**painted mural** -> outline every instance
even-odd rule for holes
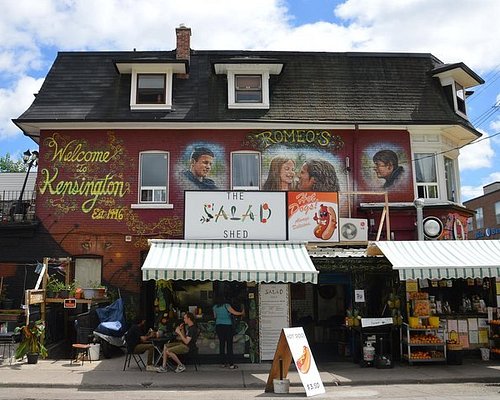
[[[90,143],[83,139],[73,139],[58,133],[56,133],[44,140],[48,150],[44,156],[50,167],[41,169],[39,176],[39,191],[42,195],[47,194],[51,206],[63,214],[79,210],[86,214],[90,214],[93,219],[110,219],[119,220],[123,219],[123,206],[119,200],[124,198],[130,191],[130,184],[124,177],[124,161],[127,157],[125,148],[113,133],[107,132],[107,143]]]
[[[363,190],[386,191],[402,191],[410,187],[412,183],[409,153],[407,149],[397,144],[388,142],[379,143],[368,145],[362,150],[362,154],[360,162],[361,170],[361,177],[360,188]]]
[[[39,173],[38,191],[46,203],[48,210],[56,215],[80,214],[98,222],[104,220],[127,224],[130,233],[137,235],[136,246],[144,246],[148,235],[177,236],[182,235],[182,221],[178,216],[159,218],[152,221],[144,221],[130,208],[132,188],[133,180],[130,168],[130,158],[122,140],[117,137],[114,132],[107,132],[102,141],[91,141],[81,138],[75,139],[60,133],[54,133],[44,140],[44,161]]]
[[[278,145],[268,149],[262,153],[262,189],[267,191],[282,190],[338,192],[342,185],[342,176],[336,172],[342,162],[341,157],[325,150],[313,148],[308,149],[306,148],[294,149]]]
[[[217,144],[205,142],[197,142],[187,146],[183,152],[176,166],[176,175],[177,181],[180,187],[185,190],[222,190],[227,188],[227,183],[225,159],[225,152],[223,147]]]

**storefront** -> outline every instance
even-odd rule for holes
[[[291,305],[290,300],[289,284],[317,284],[318,274],[309,256],[304,242],[257,241],[243,242],[212,240],[150,240],[151,248],[142,267],[143,281],[155,280],[154,306],[157,317],[154,324],[158,326],[163,322],[168,324],[170,320],[178,318],[181,312],[191,311],[196,314],[201,333],[197,343],[201,355],[218,355],[218,341],[216,340],[212,309],[214,298],[218,296],[225,297],[236,309],[244,307],[246,311],[245,318],[239,322],[234,340],[235,355],[247,358],[253,362],[272,358],[281,328],[289,326]]]
[[[401,281],[405,281],[406,293],[407,334],[403,338],[409,338],[417,345],[421,347],[419,330],[427,328],[433,331],[421,340],[435,340],[437,345],[426,348],[412,349],[411,345],[402,347],[403,356],[412,361],[439,361],[446,357],[446,342],[452,344],[448,349],[456,347],[466,350],[475,351],[478,355],[480,347],[489,347],[489,322],[492,318],[491,313],[500,305],[500,241],[414,241],[412,242],[375,242],[376,246],[387,258],[399,273]]]

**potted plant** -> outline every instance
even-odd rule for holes
[[[60,286],[61,282],[55,278],[53,277],[49,277],[45,288],[46,292],[46,296],[49,298],[55,298],[60,289]]]
[[[47,348],[43,345],[43,337],[45,330],[45,323],[41,320],[36,320],[38,321],[31,322],[27,325],[15,328],[15,333],[21,333],[21,340],[15,352],[15,359],[22,359],[26,354],[29,364],[36,364],[38,361],[38,357],[46,358],[48,354]]]
[[[90,282],[89,287],[87,288],[83,288],[84,294],[85,299],[102,299],[106,297],[106,287],[100,283],[98,282]]]

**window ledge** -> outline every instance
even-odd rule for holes
[[[229,103],[228,106],[229,109],[268,109],[270,108],[268,103]]]
[[[135,104],[131,104],[130,106],[131,110],[147,111],[164,110],[170,110],[172,109],[171,105],[163,104],[140,104],[142,105]]]
[[[137,204],[131,204],[131,208],[134,209],[173,209],[174,205],[173,204],[159,203],[141,203]]]

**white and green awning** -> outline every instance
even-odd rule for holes
[[[425,279],[475,278],[500,277],[500,240],[443,240],[441,241],[378,241],[374,243],[398,272],[401,280],[412,279]]]
[[[150,249],[142,268],[143,280],[157,279],[188,280],[210,280],[254,282],[317,283],[318,272],[315,268],[308,254],[306,247],[306,242],[252,242],[167,240],[155,239],[149,241]]]

